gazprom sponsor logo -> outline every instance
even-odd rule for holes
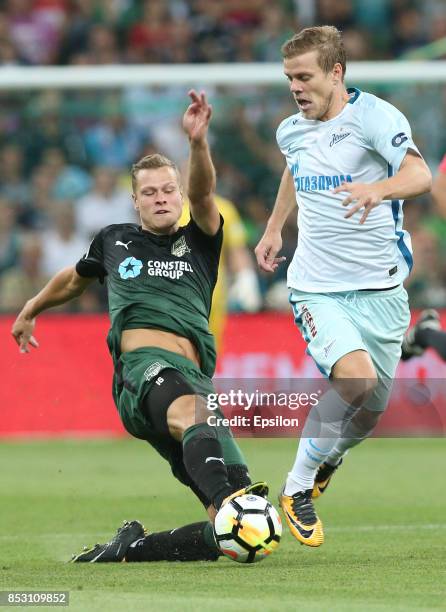
[[[293,175],[296,191],[327,191],[338,187],[345,182],[353,182],[351,175],[324,175],[298,176]]]
[[[290,172],[295,180],[299,173],[299,159],[297,159],[297,161],[291,165]]]

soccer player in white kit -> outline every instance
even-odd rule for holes
[[[392,380],[401,352],[401,343],[409,321],[407,294],[402,285],[412,266],[411,238],[402,228],[402,201],[431,190],[431,174],[412,139],[410,127],[405,117],[395,107],[371,94],[345,87],[346,56],[340,32],[330,25],[305,29],[283,44],[284,71],[299,112],[283,120],[277,131],[277,140],[286,162],[275,205],[264,234],[255,250],[258,263],[262,270],[272,273],[285,258],[277,256],[282,246],[281,230],[292,209],[298,204],[298,245],[288,271],[288,286],[295,321],[307,343],[307,350],[323,373],[332,380],[332,387],[311,410],[305,423],[295,460],[279,499],[291,532],[302,544],[320,546],[324,539],[322,524],[314,511],[313,500],[323,492],[345,453],[371,433],[386,405]]]

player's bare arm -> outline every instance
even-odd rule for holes
[[[273,211],[269,220],[264,234],[255,249],[255,253],[258,265],[261,270],[272,273],[276,270],[280,263],[284,262],[286,257],[276,257],[282,247],[282,240],[281,233],[284,225],[289,215],[296,205],[294,182],[288,167],[285,167],[280,184]]]
[[[96,279],[92,278],[85,278],[78,275],[74,267],[67,267],[56,274],[38,294],[27,302],[17,317],[12,328],[12,335],[20,348],[20,352],[25,353],[29,352],[29,345],[37,349],[39,345],[33,334],[37,315],[49,308],[63,304],[81,295],[86,288]]]
[[[385,180],[370,184],[358,183],[344,183],[333,190],[334,193],[347,192],[351,194],[343,200],[342,205],[345,207],[354,202],[356,203],[345,213],[345,218],[349,218],[362,209],[364,210],[359,223],[363,224],[372,209],[380,204],[384,200],[412,198],[430,191],[432,186],[432,175],[425,161],[419,155],[409,151],[401,164],[399,171],[393,176]]]
[[[204,232],[210,235],[215,235],[220,226],[220,215],[214,199],[216,184],[216,176],[207,139],[207,134],[212,112],[212,107],[208,102],[204,91],[199,94],[192,89],[189,93],[191,102],[183,117],[183,128],[189,138],[190,146],[189,173],[187,192],[190,202],[191,213],[195,221]]]

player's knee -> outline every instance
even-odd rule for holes
[[[344,401],[350,405],[356,407],[362,406],[372,395],[377,385],[377,377],[367,377],[352,378],[338,379],[335,382],[335,388]]]
[[[184,433],[188,428],[199,423],[206,422],[206,410],[205,401],[201,396],[195,395],[185,395],[178,398],[172,402],[167,411],[167,423],[170,435],[175,439],[181,441]]]
[[[369,355],[366,351],[355,351],[344,356],[337,362],[333,368],[333,382],[338,392],[344,400],[351,405],[356,406],[360,406],[369,399],[375,390],[378,383],[378,379],[376,371],[372,361]]]
[[[377,378],[368,377],[364,379],[360,379],[360,383],[358,386],[354,385],[352,391],[353,391],[351,404],[355,406],[362,406],[366,402],[367,402],[372,395],[376,387],[377,383]]]
[[[170,435],[181,442],[184,431],[195,424],[195,401],[196,395],[185,395],[178,398],[171,403],[167,411],[167,423]]]

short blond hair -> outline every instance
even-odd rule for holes
[[[137,179],[137,174],[140,170],[147,169],[156,169],[165,167],[169,167],[173,169],[177,177],[178,184],[181,188],[181,178],[179,170],[175,163],[168,158],[160,154],[156,153],[157,154],[151,154],[144,157],[134,164],[131,169],[131,176],[133,193],[136,193]]]
[[[281,52],[284,59],[289,59],[313,50],[318,50],[318,64],[326,74],[331,71],[336,63],[341,64],[343,71],[343,79],[346,72],[346,54],[341,33],[335,26],[318,26],[304,29],[285,42],[281,48]]]

